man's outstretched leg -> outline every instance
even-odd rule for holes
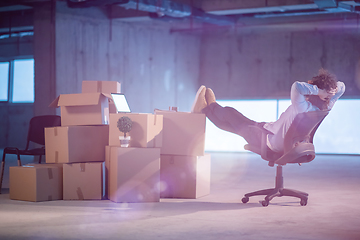
[[[195,113],[204,113],[212,123],[213,123],[220,129],[234,133],[244,137],[247,142],[252,143],[258,143],[260,135],[249,127],[258,123],[246,117],[235,109],[231,107],[223,107],[219,105],[216,101],[215,95],[211,89],[204,86],[201,86],[198,91],[194,102],[193,106],[197,106],[196,111],[192,111]]]

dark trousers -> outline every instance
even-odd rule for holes
[[[216,102],[209,105],[201,111],[208,117],[208,119],[214,124],[221,129],[227,131],[237,134],[241,136],[250,144],[261,147],[261,131],[257,128],[253,128],[249,126],[252,126],[262,124],[254,121],[246,117],[235,109],[231,107],[222,107]]]

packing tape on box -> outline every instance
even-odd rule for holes
[[[76,191],[77,195],[79,200],[84,200],[84,196],[82,191],[80,187],[78,187]]]
[[[59,161],[59,151],[55,151],[55,163],[58,163]]]
[[[80,163],[80,170],[81,172],[85,172],[85,163]]]
[[[97,81],[97,91],[101,93],[102,91],[102,83],[99,81]]]
[[[55,151],[55,163],[58,163],[59,161],[59,151]]]
[[[49,179],[53,179],[53,172],[51,168],[48,168],[48,177]]]

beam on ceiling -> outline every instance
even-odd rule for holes
[[[320,9],[337,8],[338,4],[337,2],[339,1],[336,0],[314,0],[314,2],[319,8]]]
[[[314,4],[314,1],[310,0],[286,0],[288,1],[280,0],[205,0],[207,1],[202,1],[201,8],[206,12],[223,11],[227,10],[231,10],[238,9],[236,10],[256,9],[260,8],[279,7],[288,7],[300,5]]]
[[[126,9],[117,5],[111,5],[108,11],[108,17],[112,19],[116,18],[128,21],[141,21],[148,20],[150,19],[149,14],[150,13],[142,11],[130,9]]]
[[[129,0],[128,3],[118,5],[127,9],[133,9],[158,14],[152,17],[159,18],[166,17],[166,19],[171,18],[182,20],[184,18],[190,18],[198,20],[207,23],[224,26],[225,25],[231,25],[235,24],[235,19],[231,17],[225,16],[219,16],[211,14],[205,12],[200,9],[192,7],[192,6],[176,2],[169,0]]]
[[[51,0],[1,0],[0,3],[0,7],[4,7],[18,5],[23,5],[30,6],[35,3],[42,2],[48,2]]]

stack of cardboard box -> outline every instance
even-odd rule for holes
[[[69,200],[94,200],[107,198],[114,202],[157,202],[162,198],[196,198],[204,196],[210,193],[210,155],[204,153],[205,143],[205,114],[171,111],[157,111],[153,114],[141,113],[117,113],[109,93],[120,93],[120,83],[109,81],[83,81],[81,94],[63,94],[54,100],[51,106],[61,108],[61,127],[45,128],[46,164],[32,164],[27,166],[10,168],[10,199],[37,201],[56,200],[60,199]],[[132,129],[127,135],[131,138],[129,147],[121,147],[119,138],[124,134],[118,129],[117,122],[123,116],[129,117],[132,121]]]
[[[105,148],[108,144],[109,138],[109,118],[110,110],[112,106],[110,93],[115,92],[120,92],[120,83],[111,81],[83,81],[82,86],[82,93],[78,94],[63,94],[56,98],[50,106],[61,108],[61,127],[45,128],[46,164],[10,168],[10,199],[34,201],[54,200],[61,199],[67,200],[78,199],[82,200],[89,199],[102,199],[105,191],[104,184],[104,174]],[[27,175],[27,179],[23,178]],[[24,191],[27,187],[28,191]]]
[[[162,139],[163,117],[158,115],[142,113],[116,113],[110,114],[109,135],[109,146],[106,147],[106,175],[107,195],[110,200],[116,202],[158,202],[160,198],[159,184],[160,180],[160,149],[163,143]],[[129,117],[132,121],[132,126],[131,131],[127,133],[130,137],[130,143],[129,147],[121,147],[119,137],[125,135],[117,127],[117,121],[124,116]]]
[[[155,113],[163,116],[163,144],[161,150],[161,182],[160,187],[161,189],[160,198],[198,198],[210,194],[210,173],[211,163],[210,154],[205,154],[205,128],[206,118],[204,114],[172,111],[164,111],[156,110]]]

